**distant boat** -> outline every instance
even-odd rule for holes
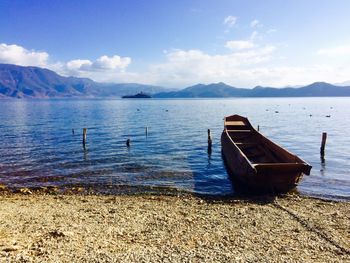
[[[134,95],[127,95],[121,97],[123,98],[152,98],[151,96],[145,93],[141,92],[139,93],[138,93]]]
[[[247,190],[257,192],[285,193],[294,188],[299,182],[304,174],[309,175],[312,167],[303,160],[269,140],[253,128],[247,118],[237,115],[225,117],[224,130],[221,137],[222,151],[225,162],[233,179]]]

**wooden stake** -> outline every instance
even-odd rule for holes
[[[257,129],[258,132],[260,128],[258,124]]]
[[[131,141],[129,137],[126,142],[126,146],[129,147],[130,147],[130,143]]]
[[[211,155],[212,151],[212,143],[211,132],[209,128],[208,131],[208,150],[207,148],[208,155]]]
[[[148,126],[147,128],[146,126],[145,131],[146,136],[148,136]]]
[[[72,129],[72,133],[74,136],[75,132],[74,129]]]
[[[84,149],[86,145],[87,129],[88,128],[83,128],[83,145]]]
[[[212,154],[212,150],[211,146],[208,145],[208,147],[207,152],[209,156]]]
[[[320,150],[321,159],[324,159],[325,151],[325,147],[327,138],[327,134],[328,133],[324,132],[322,134],[322,140]]]
[[[211,147],[212,146],[212,142],[211,133],[210,129],[208,129],[208,147]]]

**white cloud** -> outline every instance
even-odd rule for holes
[[[253,31],[250,37],[250,40],[255,40],[257,38],[258,34],[258,32],[257,31]]]
[[[124,58],[117,55],[115,55],[111,57],[104,55],[97,59],[92,65],[93,68],[100,69],[114,70],[117,69],[124,70],[131,62],[131,58],[127,57],[124,57]]]
[[[277,32],[277,30],[273,28],[270,29],[266,31],[268,32],[266,33],[271,34]]]
[[[259,20],[254,19],[256,20],[251,21],[250,26],[253,28],[257,27],[261,27],[262,25]]]
[[[321,55],[332,56],[344,56],[350,55],[350,45],[346,46],[341,46],[329,48],[318,49],[317,54]]]
[[[66,65],[65,65],[68,70],[75,71],[83,70],[87,68],[87,69],[91,67],[92,63],[90,60],[89,60],[75,59],[77,60],[72,60],[66,63]]]
[[[224,46],[232,50],[237,50],[250,49],[257,46],[253,41],[257,38],[258,32],[254,30],[250,36],[249,40],[235,40],[227,41]]]
[[[100,57],[95,61],[93,61],[81,59],[72,60],[66,63],[66,66],[68,70],[82,71],[93,71],[91,72],[100,71],[108,71],[112,70],[113,71],[118,70],[122,71],[126,69],[127,67],[131,62],[131,58],[127,57],[121,57],[117,55],[115,55],[111,57],[105,55]]]
[[[253,71],[251,71],[255,73],[251,76],[256,86],[259,82],[261,85],[279,87],[298,84],[301,85],[307,85],[317,81],[323,81],[331,83],[335,83],[340,81],[344,81],[349,79],[350,69],[347,67],[336,67],[325,65],[311,65],[309,66],[301,66],[297,67],[292,66],[276,67],[263,67],[257,68]]]
[[[36,51],[32,50],[28,50],[20,46],[14,44],[12,45],[8,45],[4,43],[0,44],[0,63],[6,63],[19,65],[26,66],[45,66],[47,63],[49,57],[48,53],[44,52]]]
[[[226,54],[212,55],[206,53],[200,50],[172,50],[166,54],[167,61],[165,63],[153,65],[149,71],[149,75],[152,77],[156,84],[162,85],[182,87],[200,82],[203,83],[217,82],[222,81],[233,84],[242,84],[242,79],[247,75],[248,69],[253,68],[260,64],[270,60],[275,49],[273,46],[265,46],[245,51],[231,52]],[[250,76],[246,80],[246,84],[251,81]]]
[[[24,66],[36,66],[48,68],[53,70],[60,74],[67,76],[71,76],[88,77],[100,81],[115,81],[126,69],[131,64],[131,57],[123,57],[116,55],[110,57],[105,55],[102,56],[93,61],[86,59],[77,59],[66,62],[59,61],[54,63],[49,62],[49,54],[46,52],[31,50],[25,48],[18,45],[9,45],[2,43],[0,46],[0,63],[14,64]]]
[[[121,76],[126,76],[130,77],[129,74],[124,74],[126,69],[131,63],[131,58],[127,57],[122,57],[115,55],[110,57],[103,55],[94,61],[83,59],[77,59],[69,61],[56,67],[58,72],[64,75],[70,75],[90,78],[97,81],[106,82],[121,81]]]
[[[63,75],[68,76],[88,77],[96,81],[107,82],[135,82],[181,88],[198,83],[210,83],[222,81],[238,87],[252,87],[257,85],[270,86],[282,86],[300,84],[307,84],[317,81],[325,81],[333,83],[342,82],[348,80],[350,75],[350,67],[345,64],[331,65],[288,66],[288,60],[283,61],[286,66],[277,66],[279,56],[275,55],[276,47],[272,45],[265,45],[256,43],[256,33],[253,33],[248,40],[227,41],[226,45],[229,49],[222,53],[210,54],[198,49],[183,50],[177,49],[165,52],[165,62],[152,64],[142,71],[131,71],[127,69],[131,62],[131,58],[118,56],[101,56],[95,60],[81,59],[71,60],[67,62],[61,61],[49,63],[47,53],[33,50],[29,50],[17,45],[0,44],[0,63],[12,63],[22,65],[31,65],[49,68]],[[323,49],[318,52],[322,55],[331,54],[350,54],[346,47],[332,49]]]
[[[149,78],[153,84],[164,85],[170,87],[184,87],[198,83],[205,83],[224,82],[231,85],[239,87],[253,87],[257,85],[280,87],[290,85],[300,84],[305,85],[317,81],[326,81],[332,83],[348,80],[350,73],[350,67],[333,67],[325,65],[315,65],[295,67],[296,66],[273,66],[275,46],[265,46],[250,50],[218,55],[211,55],[199,50],[174,50],[166,54],[167,61],[161,64],[153,65],[150,70],[145,73]]]
[[[237,21],[237,17],[230,15],[231,16],[227,16],[224,20],[223,24],[229,27],[233,27],[236,23]]]
[[[238,49],[236,50],[248,49],[253,48],[255,46],[254,43],[249,40],[248,41],[242,40],[237,40],[235,41],[230,41],[226,42],[225,47],[229,48],[230,49]]]

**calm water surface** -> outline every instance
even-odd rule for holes
[[[221,154],[220,136],[223,128],[223,117],[227,115],[238,114],[248,117],[254,126],[259,125],[262,133],[308,162],[313,166],[311,175],[304,177],[297,190],[303,194],[338,199],[350,199],[350,102],[350,98],[262,98],[246,99],[231,99],[189,100],[63,100],[0,100],[0,183],[13,187],[26,187],[55,185],[60,187],[83,186],[91,187],[102,192],[113,192],[121,186],[137,186],[145,188],[165,187],[205,194],[232,194],[234,190],[225,169]],[[322,132],[327,132],[326,160],[323,165],[320,160],[319,151]],[[210,156],[207,151],[207,128],[212,130],[213,148]],[[88,127],[86,150],[82,146],[82,127]],[[127,138],[131,138],[131,147],[127,148],[125,144]],[[144,133],[147,125],[148,136]]]

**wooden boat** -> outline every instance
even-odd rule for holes
[[[312,167],[303,160],[269,140],[253,128],[247,118],[237,115],[225,117],[224,128],[221,138],[223,156],[228,169],[235,182],[244,187],[245,190],[256,192],[261,192],[284,193],[294,188],[302,178],[303,174],[309,175]]]

